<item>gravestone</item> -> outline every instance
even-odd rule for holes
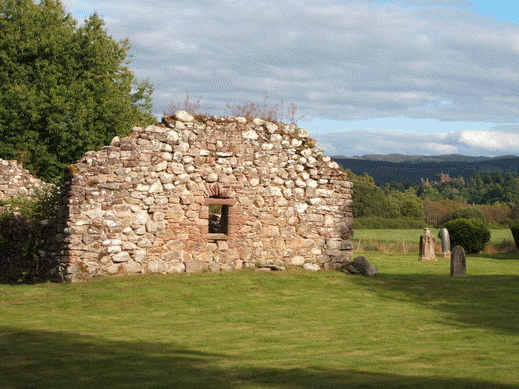
[[[448,230],[446,228],[442,228],[440,232],[440,237],[442,245],[442,250],[441,257],[444,258],[451,258],[450,242],[450,238]]]
[[[424,228],[425,232],[420,238],[420,255],[419,260],[436,260],[435,249],[435,238],[431,233],[429,228]]]
[[[466,256],[465,251],[462,246],[458,245],[453,248],[451,258],[451,265],[450,276],[462,276],[466,275]]]

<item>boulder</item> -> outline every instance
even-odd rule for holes
[[[350,263],[346,266],[346,271],[352,274],[360,274],[368,276],[373,276],[378,274],[378,269],[370,264],[364,256],[358,256]]]

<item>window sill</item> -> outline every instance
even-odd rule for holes
[[[206,239],[213,240],[228,240],[229,238],[230,237],[226,234],[222,233],[209,233],[206,235]]]

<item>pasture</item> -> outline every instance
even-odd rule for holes
[[[359,252],[366,251],[374,251],[390,253],[406,253],[419,252],[419,240],[424,231],[423,229],[355,229],[353,241],[355,251]],[[491,229],[491,239],[485,248],[484,253],[518,253],[510,229]],[[436,239],[437,252],[441,252],[441,242],[438,236],[440,229],[431,228],[431,232]]]
[[[280,272],[260,273],[247,270],[232,273],[98,278],[83,284],[0,285],[0,388],[207,388],[211,389],[422,388],[464,388],[507,389],[518,388],[519,354],[519,261],[486,254],[467,257],[467,277],[449,277],[449,261],[419,262],[416,254],[386,254],[378,252],[365,252],[366,258],[379,268],[380,275],[370,278],[337,272],[310,272],[295,268]]]

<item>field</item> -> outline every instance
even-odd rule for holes
[[[380,276],[369,278],[336,272],[308,272],[298,269],[267,273],[244,271],[222,274],[208,274],[103,278],[80,284],[0,285],[0,388],[203,388],[216,389],[415,388],[517,389],[519,365],[519,261],[507,258],[510,254],[468,256],[467,277],[449,277],[449,261],[423,262],[417,260],[417,254],[386,254],[378,252],[365,252],[366,258],[379,268]]]
[[[420,235],[424,234],[424,229],[397,229],[393,230],[387,229],[356,229],[353,241],[355,251],[372,251],[402,253],[419,252],[419,243]],[[517,251],[510,229],[491,229],[491,240],[487,245],[484,253],[517,253]],[[437,248],[437,252],[441,252],[441,242],[438,236],[439,229],[431,229],[431,233],[436,237]]]

